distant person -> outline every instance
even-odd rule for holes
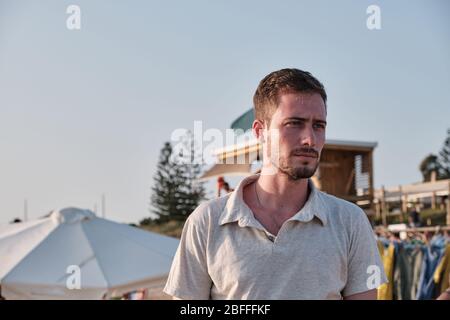
[[[220,197],[221,195],[221,191],[224,190],[227,195],[229,193],[235,190],[231,188],[230,188],[229,184],[228,184],[223,177],[219,177],[217,182],[218,184],[217,189],[218,187],[218,192],[217,196]]]
[[[224,178],[221,175],[219,178],[218,176],[217,183],[217,197],[220,197],[221,193],[221,191],[225,182]]]
[[[408,224],[410,228],[420,227],[421,223],[420,219],[420,215],[418,211],[417,211],[414,207],[410,213],[409,212],[408,219]]]
[[[226,181],[223,186],[223,190],[227,193],[229,193],[235,190],[231,188],[230,187],[229,185]]]

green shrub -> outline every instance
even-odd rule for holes
[[[180,238],[185,221],[186,220],[170,220],[168,221],[164,222],[160,222],[139,226],[144,230],[145,230],[173,237]]]

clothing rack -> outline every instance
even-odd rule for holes
[[[395,233],[404,232],[435,232],[446,231],[450,231],[450,226],[432,226],[430,227],[423,227],[407,228],[404,230],[396,230]]]
[[[439,226],[418,227],[409,228],[394,230],[388,230],[388,229],[384,227],[380,228],[391,233],[398,234],[396,233],[405,232],[433,232],[450,231],[450,225],[443,226],[437,225]]]

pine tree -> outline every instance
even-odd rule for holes
[[[177,185],[176,181],[177,177],[177,169],[172,160],[172,155],[173,151],[170,143],[166,142],[160,153],[159,161],[157,167],[157,171],[154,177],[154,183],[152,190],[151,202],[152,206],[151,212],[157,216],[159,221],[167,220],[168,217],[177,212],[177,203],[176,199]]]
[[[171,219],[180,220],[185,220],[194,210],[205,197],[204,184],[197,181],[202,169],[202,165],[196,157],[195,150],[191,149],[192,139],[192,135],[187,135],[184,142],[185,146],[184,150],[188,150],[189,154],[177,154],[170,143],[167,141],[161,151],[156,173],[154,177],[154,184],[152,188],[151,204],[153,208],[150,210],[158,217],[155,222],[164,222]],[[141,221],[148,223],[148,218]]]
[[[179,197],[180,197],[182,216],[187,216],[191,213],[205,197],[204,183],[197,181],[203,169],[202,160],[195,148],[193,135],[189,132],[183,142],[185,146],[185,150],[188,150],[188,155],[181,160],[181,155],[177,158],[184,178],[183,182],[180,186],[180,190]]]
[[[423,159],[419,167],[423,177],[423,182],[427,182],[431,180],[431,174],[434,170],[435,171],[437,175],[436,177],[438,180],[439,176],[438,175],[441,169],[439,161],[437,156],[433,154],[429,154],[428,156]]]
[[[441,150],[439,153],[440,173],[440,178],[443,179],[450,179],[450,129],[448,129],[447,132],[447,137]]]

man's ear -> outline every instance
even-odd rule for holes
[[[252,125],[252,129],[255,136],[259,141],[260,143],[264,143],[265,139],[264,121],[262,120],[255,119]]]

